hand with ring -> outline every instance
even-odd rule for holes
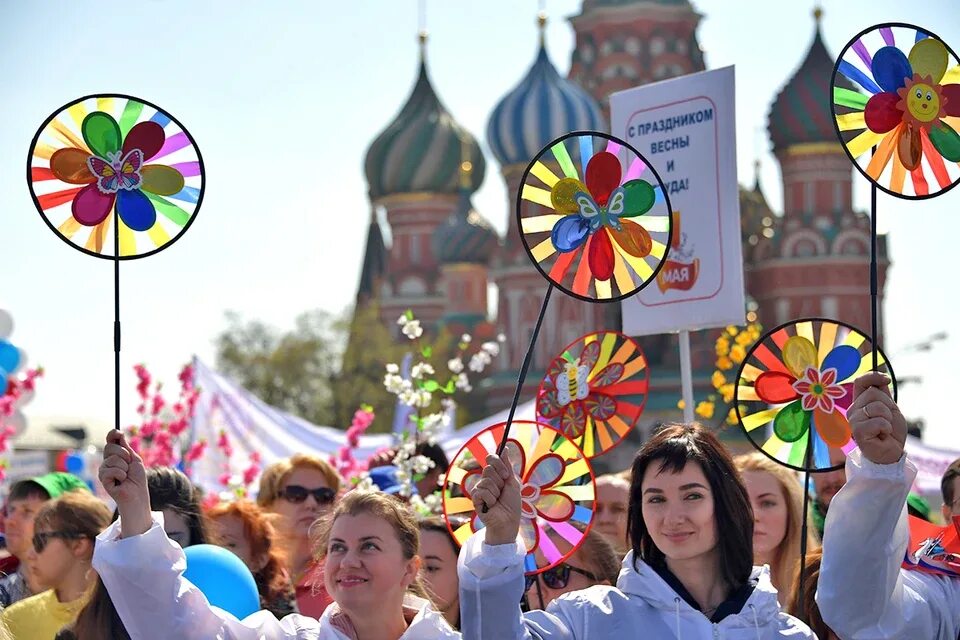
[[[905,419],[890,394],[889,387],[890,379],[884,374],[874,372],[865,374],[855,381],[854,400],[848,413],[853,437],[865,457],[877,464],[893,464],[899,461],[903,454],[907,430]]]

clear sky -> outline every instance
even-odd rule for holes
[[[286,328],[305,309],[344,310],[355,294],[369,211],[362,165],[366,147],[395,114],[413,86],[417,64],[418,9],[415,0],[231,1],[153,0],[127,3],[52,1],[3,3],[1,10],[0,69],[6,88],[0,136],[0,236],[4,268],[0,277],[0,307],[12,311],[16,326],[11,340],[47,369],[27,416],[65,416],[89,422],[109,422],[113,416],[112,264],[75,252],[54,236],[37,216],[23,176],[29,142],[43,119],[66,102],[97,91],[133,94],[156,103],[177,117],[198,141],[206,164],[207,190],[198,219],[181,240],[160,254],[121,266],[125,420],[133,418],[133,363],[144,362],[173,388],[177,368],[194,354],[213,363],[213,338],[224,326],[225,309]],[[922,382],[903,386],[901,399],[906,415],[926,418],[928,443],[960,448],[955,412],[960,305],[951,256],[960,230],[960,189],[935,200],[914,204],[879,195],[879,226],[888,232],[893,265],[887,283],[887,351],[901,376],[922,376]],[[782,210],[779,168],[769,150],[765,118],[776,93],[799,65],[813,37],[812,1],[696,0],[693,5],[704,15],[698,34],[709,68],[736,64],[739,181],[752,185],[754,158],[762,162],[762,184],[773,209]],[[536,0],[427,1],[428,63],[435,88],[455,118],[485,143],[486,121],[497,101],[521,79],[534,57]],[[960,49],[960,19],[952,0],[827,0],[823,25],[827,45],[834,56],[851,36],[874,23],[896,20],[924,25]],[[548,49],[561,74],[569,68],[574,33],[565,18],[579,12],[579,0],[548,0]],[[502,232],[508,216],[507,194],[495,160],[488,154],[487,178],[474,203]],[[903,349],[941,330],[951,335],[928,353]],[[867,188],[858,177],[854,205],[860,210],[869,205]]]

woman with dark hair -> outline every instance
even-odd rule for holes
[[[562,595],[544,610],[521,614],[518,604],[524,585],[523,569],[524,549],[518,537],[521,513],[520,484],[507,463],[492,454],[471,497],[485,527],[466,542],[459,558],[462,612],[461,630],[465,639],[578,639],[631,636],[664,639],[731,639],[816,638],[807,626],[780,610],[767,568],[753,568],[752,531],[753,521],[748,496],[730,457],[715,436],[698,425],[670,425],[654,436],[638,453],[632,467],[628,531],[632,548],[625,558],[616,587],[600,585]]]
[[[152,467],[147,470],[146,478],[151,510],[162,512],[164,517],[164,530],[169,538],[184,548],[197,544],[212,543],[209,524],[201,509],[201,498],[199,490],[182,471],[168,467]]]
[[[450,533],[444,520],[440,517],[435,516],[419,520],[421,552],[423,563],[420,570],[420,576],[434,603],[454,630],[459,628],[460,616],[459,587],[457,573],[457,564],[459,545]]]

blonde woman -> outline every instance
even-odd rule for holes
[[[802,517],[803,489],[795,472],[758,452],[736,457],[735,463],[743,478],[749,497],[754,517],[753,552],[755,565],[770,565],[772,583],[787,602],[793,597],[795,573],[800,557],[802,530]],[[807,548],[812,550],[816,544],[808,532]]]
[[[270,612],[261,609],[241,621],[208,603],[204,595],[183,576],[185,561],[182,549],[166,537],[160,514],[150,512],[143,463],[118,431],[109,433],[99,474],[102,484],[117,504],[121,519],[97,538],[94,563],[132,639],[160,637],[193,640],[229,639],[234,640],[454,640],[460,637],[426,598],[418,573],[421,566],[418,523],[404,504],[382,493],[351,491],[311,530],[311,548],[323,564],[326,589],[334,600],[318,618],[294,613],[279,620]]]

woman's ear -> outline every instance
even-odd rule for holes
[[[83,558],[92,557],[94,549],[94,540],[86,538],[71,540],[70,548],[73,556],[79,558]]]
[[[419,555],[416,555],[407,562],[403,578],[404,587],[407,588],[416,580],[419,574],[422,563],[422,561]]]

